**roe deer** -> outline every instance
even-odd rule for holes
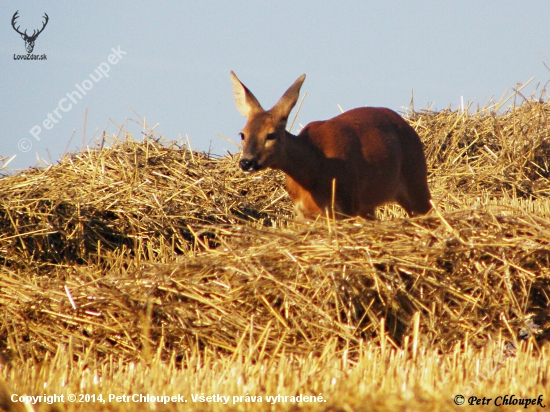
[[[420,138],[413,128],[397,113],[387,108],[364,107],[353,109],[326,121],[315,121],[309,124],[296,136],[286,131],[287,119],[298,99],[301,86],[305,79],[304,74],[292,84],[273,108],[265,111],[250,90],[231,71],[231,77],[237,109],[248,120],[240,135],[242,142],[242,156],[238,164],[244,172],[254,172],[267,168],[282,170],[286,175],[286,188],[300,217],[314,217],[328,212],[331,217],[359,216],[373,220],[375,207],[394,201],[401,205],[410,216],[427,213],[431,209],[430,194],[427,182],[427,167]]]

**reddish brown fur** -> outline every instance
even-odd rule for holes
[[[249,118],[243,132],[243,155],[240,163],[243,170],[254,171],[269,167],[285,172],[288,192],[299,214],[308,217],[335,212],[337,216],[360,216],[372,219],[376,207],[394,201],[400,204],[410,215],[423,214],[431,210],[430,195],[427,183],[427,168],[420,137],[403,118],[390,109],[365,107],[354,109],[328,120],[309,123],[296,137],[285,130],[287,118],[298,97],[299,89],[305,76],[297,80],[272,109],[264,111],[252,94],[232,73],[238,109]]]

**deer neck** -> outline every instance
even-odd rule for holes
[[[307,135],[302,134],[296,135],[286,132],[285,137],[283,153],[280,164],[276,168],[282,170],[287,176],[291,178],[304,188],[310,188],[314,186],[316,181],[316,177],[319,175],[323,157],[320,149],[313,144]]]

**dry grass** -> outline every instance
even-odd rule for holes
[[[409,348],[398,350],[372,343],[364,344],[358,348],[358,356],[351,357],[349,350],[340,350],[334,340],[328,339],[323,351],[317,356],[305,354],[280,356],[276,361],[267,358],[255,362],[248,351],[239,348],[234,357],[223,356],[207,351],[195,351],[185,358],[186,368],[181,368],[175,360],[161,361],[155,355],[150,363],[133,363],[114,358],[105,363],[91,357],[75,360],[70,348],[60,348],[57,353],[42,364],[27,362],[20,371],[12,370],[7,375],[12,393],[49,394],[65,395],[83,393],[98,396],[102,394],[105,402],[85,402],[79,405],[65,403],[66,410],[103,410],[128,411],[148,409],[162,411],[208,410],[213,411],[240,410],[297,410],[296,406],[288,397],[268,400],[267,396],[322,396],[320,402],[302,403],[302,410],[348,411],[352,410],[429,411],[470,410],[517,410],[517,408],[460,407],[453,404],[453,397],[458,394],[492,397],[514,394],[518,397],[533,397],[549,393],[548,374],[548,346],[538,353],[532,343],[521,343],[514,356],[503,356],[503,341],[491,341],[481,350],[457,347],[445,354],[422,348],[414,352]],[[184,396],[188,402],[157,404],[109,401],[109,394],[121,395],[130,394]],[[201,394],[230,396],[228,404],[193,402],[192,396]],[[260,402],[246,401],[246,395],[262,398]],[[50,405],[42,405],[42,410],[50,410]],[[21,376],[27,377],[26,382],[21,383]],[[244,396],[241,400],[232,396]]]
[[[151,392],[170,394],[215,393],[230,395],[323,394],[328,403],[303,405],[312,409],[347,410],[447,410],[453,407],[452,398],[474,378],[473,394],[490,396],[499,392],[533,397],[550,392],[547,341],[550,336],[550,103],[525,99],[521,105],[499,115],[486,107],[473,114],[454,111],[409,113],[409,119],[424,141],[436,210],[423,217],[408,219],[396,205],[379,209],[380,221],[351,220],[336,222],[321,219],[310,225],[292,221],[292,207],[285,193],[281,174],[269,171],[253,179],[238,172],[236,156],[213,158],[174,144],[162,144],[153,134],[136,143],[131,137],[67,156],[57,165],[0,178],[0,311],[0,350],[7,390],[30,394]],[[223,405],[169,404],[165,410],[224,409]],[[500,359],[500,367],[480,379],[480,365]],[[139,404],[108,404],[110,410],[134,410]],[[293,409],[293,403],[268,406],[264,398],[263,409]],[[239,410],[255,409],[252,403],[232,405]],[[511,344],[520,349],[513,355],[502,355]],[[66,411],[76,406],[65,403]]]

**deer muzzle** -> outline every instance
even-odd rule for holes
[[[248,158],[242,158],[239,162],[240,169],[246,172],[252,172],[256,171],[260,169],[260,166],[257,160]]]

